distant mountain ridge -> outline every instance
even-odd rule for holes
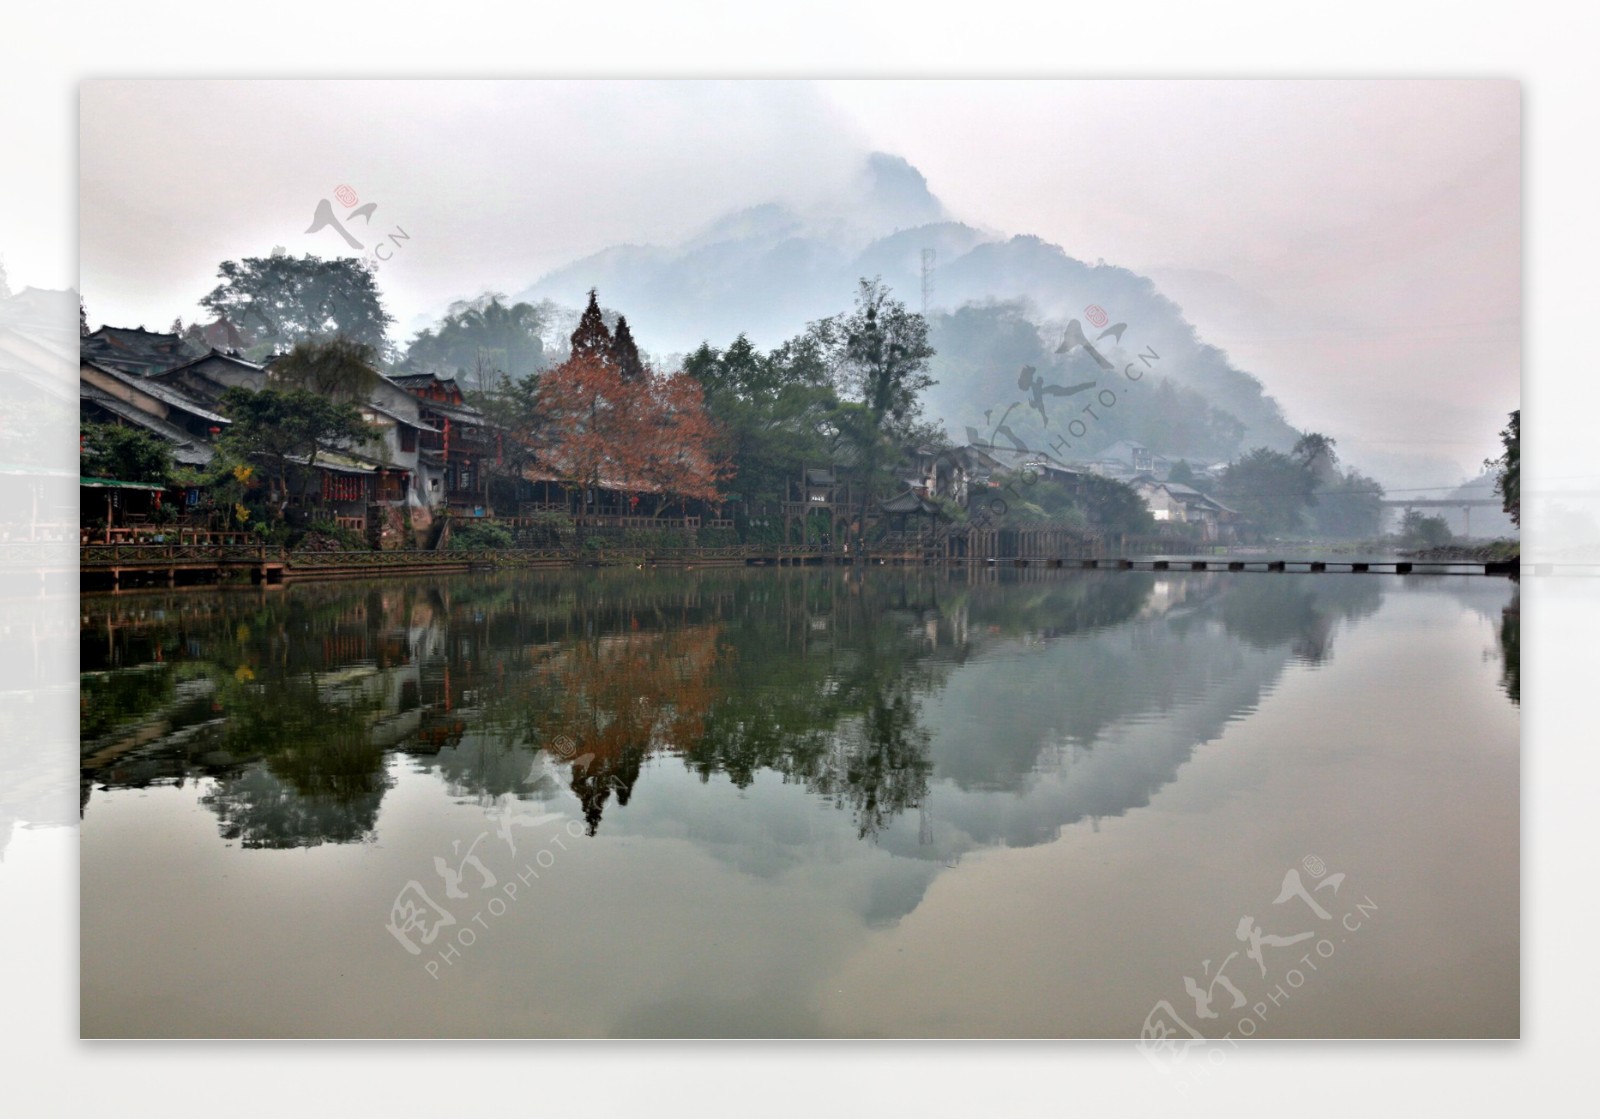
[[[929,309],[937,347],[941,317],[966,305],[1013,301],[1039,330],[1040,352],[1049,355],[1069,318],[1082,318],[1091,304],[1104,308],[1112,323],[1127,323],[1122,345],[1161,354],[1159,375],[1195,392],[1242,425],[1241,448],[1264,445],[1286,450],[1298,435],[1258,379],[1232,365],[1222,351],[1203,342],[1178,305],[1161,294],[1152,280],[1125,268],[1084,262],[1037,236],[996,234],[953,220],[917,170],[898,156],[872,152],[849,196],[804,213],[778,203],[765,203],[728,214],[678,246],[620,245],[605,249],[549,273],[513,297],[581,307],[590,288],[598,288],[605,305],[624,312],[646,348],[656,353],[687,352],[705,341],[724,347],[741,332],[766,349],[802,331],[806,323],[848,309],[860,277],[880,276],[912,309],[923,306],[924,252],[931,249]],[[942,381],[926,397],[928,413],[943,418],[955,436],[1014,389],[1018,371],[1011,354],[979,354],[959,370],[936,360],[934,373]]]

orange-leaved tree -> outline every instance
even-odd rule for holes
[[[549,467],[585,490],[641,491],[657,494],[655,515],[689,500],[717,501],[719,483],[731,473],[719,432],[706,407],[699,381],[681,372],[661,374],[642,362],[621,320],[617,336],[624,344],[617,348],[605,326],[594,293],[574,335],[569,359],[541,375],[538,392],[539,443]]]
[[[544,455],[552,468],[581,487],[622,489],[643,473],[644,463],[637,431],[640,415],[649,405],[648,383],[630,381],[622,377],[619,367],[602,353],[577,354],[543,374],[538,390],[546,434]]]
[[[642,416],[641,447],[644,482],[663,496],[656,510],[658,516],[675,500],[680,506],[689,499],[710,502],[719,500],[719,484],[733,472],[722,435],[706,407],[703,388],[697,379],[680,371],[665,375],[647,374],[648,409]]]

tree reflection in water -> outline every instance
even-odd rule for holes
[[[481,803],[575,795],[590,834],[636,797],[651,760],[676,759],[705,782],[720,774],[742,789],[769,772],[850,813],[858,836],[877,839],[897,817],[925,805],[933,772],[923,702],[971,660],[1171,615],[1169,636],[1212,617],[1236,640],[1315,663],[1330,657],[1335,620],[1371,613],[1381,601],[1379,582],[1269,578],[1161,577],[1149,573],[945,572],[788,569],[660,573],[614,571],[462,577],[438,583],[298,587],[257,596],[193,593],[92,601],[84,637],[84,789],[206,782],[202,800],[219,818],[222,835],[252,848],[369,841],[398,760],[439,776],[452,797]],[[1038,741],[963,756],[963,787],[1015,787],[1037,765]],[[1057,701],[1102,724],[1148,701],[1136,688],[1077,695],[1064,683]],[[1514,697],[1515,652],[1506,659]]]
[[[1513,703],[1520,705],[1520,591],[1503,610],[1498,632],[1499,643],[1502,657],[1502,684]]]

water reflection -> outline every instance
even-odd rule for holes
[[[1498,635],[1502,658],[1502,684],[1513,703],[1520,705],[1520,593],[1503,609]]]
[[[1226,957],[1238,918],[1270,903],[1286,868],[1312,851],[1350,873],[1384,908],[1370,947],[1270,1028],[1275,1036],[1516,1033],[1517,830],[1514,589],[1503,581],[1338,575],[983,570],[979,573],[788,571],[592,572],[85,599],[82,636],[82,1027],[89,1035],[440,1036],[1134,1035],[1155,1001],[1180,998],[1202,960]],[[397,898],[415,886],[453,914],[461,937],[414,956],[391,933]],[[449,885],[474,851],[498,885]]]
[[[1288,662],[1326,663],[1340,624],[1377,611],[1384,583],[1374,578],[1233,578],[1220,574],[978,572],[973,575],[802,571],[560,574],[361,587],[333,585],[269,592],[89,600],[82,638],[82,801],[86,813],[93,791],[205,782],[199,801],[218,817],[220,836],[250,848],[283,848],[373,840],[395,757],[438,775],[450,797],[485,805],[574,795],[591,836],[629,806],[653,759],[675,759],[704,782],[719,774],[743,790],[768,771],[848,813],[856,835],[923,858],[950,860],[975,843],[1037,844],[1073,821],[1114,815],[1143,804],[1226,722],[1252,710]]]

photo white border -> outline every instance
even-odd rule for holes
[[[1277,1043],[1242,1051],[1203,1086],[1180,1094],[1127,1043],[84,1043],[77,1040],[77,849],[75,829],[18,831],[0,866],[4,1113],[23,1115],[621,1115],[1146,1115],[1583,1114],[1595,1103],[1586,1051],[1593,988],[1584,936],[1597,925],[1589,855],[1595,791],[1600,788],[1583,635],[1600,631],[1600,580],[1545,578],[1524,581],[1524,1015],[1522,1043]],[[1485,77],[1520,79],[1524,93],[1528,474],[1535,483],[1587,447],[1600,396],[1587,336],[1596,301],[1597,16],[1594,5],[1345,3],[887,4],[616,3],[533,10],[514,4],[146,5],[31,4],[8,8],[0,41],[0,144],[9,173],[0,180],[0,251],[13,235],[31,247],[11,260],[13,285],[54,286],[75,274],[76,83],[86,77],[540,76]],[[60,248],[52,276],[41,233]]]

